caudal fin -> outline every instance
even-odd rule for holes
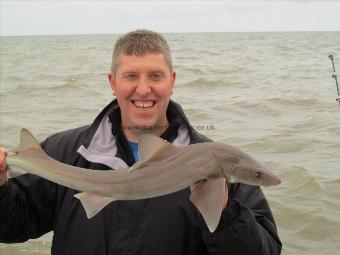
[[[43,150],[40,145],[36,139],[32,134],[31,132],[24,128],[21,129],[20,138],[20,146],[16,149],[20,149],[20,150],[32,148],[41,150],[42,152]]]
[[[7,176],[9,178],[14,178],[26,173],[26,171],[20,167],[17,163],[16,159],[19,158],[22,152],[28,149],[34,149],[38,151],[40,151],[45,154],[45,153],[36,139],[27,129],[23,128],[22,130],[21,128],[20,139],[20,143],[19,147],[9,151],[6,158],[6,162],[8,167]]]

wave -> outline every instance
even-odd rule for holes
[[[201,87],[208,87],[212,89],[216,86],[228,86],[228,85],[223,79],[219,78],[215,79],[209,78],[199,78],[183,83],[181,83],[180,86],[191,87],[196,87],[194,88]]]

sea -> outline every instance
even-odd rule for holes
[[[165,34],[173,53],[173,62],[177,75],[176,83],[172,99],[181,104],[194,128],[214,140],[237,146],[265,164],[282,179],[281,186],[262,188],[272,209],[283,246],[282,255],[340,255],[340,106],[336,100],[337,92],[332,65],[328,56],[333,54],[335,67],[340,71],[340,32],[254,32],[250,33],[193,33]],[[0,37],[0,146],[8,148],[17,147],[19,140],[19,132],[22,127],[28,128],[40,141],[57,132],[90,124],[105,105],[113,99],[107,77],[110,69],[112,49],[119,34],[107,35],[76,35]],[[18,255],[49,254],[53,233],[48,233],[40,238],[17,244],[0,244],[0,255],[14,254]]]

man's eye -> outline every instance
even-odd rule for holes
[[[154,74],[152,74],[149,76],[152,81],[159,81],[162,77],[160,74],[156,73]]]
[[[133,80],[137,78],[138,76],[135,74],[129,74],[124,77],[129,80]]]

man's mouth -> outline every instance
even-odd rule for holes
[[[139,109],[146,110],[150,109],[154,106],[156,102],[152,100],[132,100],[132,102],[135,107]]]

